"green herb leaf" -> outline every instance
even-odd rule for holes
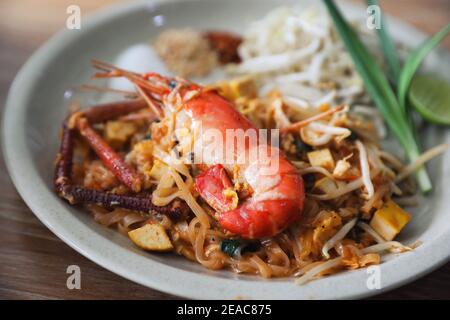
[[[351,141],[356,141],[358,138],[358,136],[356,132],[352,130],[351,131],[350,137],[349,135],[347,138],[348,139]]]
[[[294,144],[296,148],[296,152],[299,157],[303,156],[304,152],[308,152],[313,150],[313,148],[309,145],[305,143],[300,139],[297,137],[295,137],[294,140]]]
[[[248,252],[253,252],[257,251],[260,247],[260,246],[259,242],[255,241],[242,241],[235,239],[224,239],[221,243],[221,251],[232,257],[237,257]]]
[[[443,39],[450,31],[450,23],[447,26],[425,41],[409,55],[405,63],[399,78],[398,85],[398,99],[400,104],[403,109],[406,109],[406,96],[412,79],[417,70],[428,53]]]
[[[221,251],[232,257],[236,255],[238,251],[241,244],[242,243],[238,240],[232,239],[224,239],[221,244]]]
[[[146,133],[143,139],[146,140],[151,140],[152,138],[151,133],[149,132],[147,133]]]
[[[387,24],[385,22],[383,15],[379,18],[381,19],[381,28],[376,30],[378,35],[385,59],[388,65],[389,77],[392,83],[396,86],[399,78],[401,68],[400,64],[395,47],[391,38],[389,35]],[[378,0],[367,0],[367,5],[375,5],[379,6]]]

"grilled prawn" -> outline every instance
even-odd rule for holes
[[[261,138],[256,127],[236,110],[233,104],[214,91],[178,78],[170,79],[154,73],[140,74],[129,72],[94,60],[94,66],[105,72],[96,74],[97,77],[125,77],[134,83],[139,93],[160,119],[171,117],[176,128],[189,131],[195,140],[201,139],[200,149],[211,147],[204,135],[212,130],[223,137],[234,131],[255,132],[256,144],[245,140],[242,145],[225,141],[218,151],[211,154],[198,152],[198,144],[190,156],[202,171],[195,179],[195,187],[200,195],[216,212],[216,218],[223,228],[244,238],[255,239],[273,236],[283,230],[300,217],[304,201],[304,189],[303,180],[294,167],[281,152],[278,148],[272,146]],[[264,152],[264,157],[251,157],[256,154],[261,156]],[[233,182],[229,177],[233,174]]]

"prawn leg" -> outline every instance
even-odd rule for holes
[[[72,204],[83,203],[101,204],[106,207],[114,208],[115,207],[147,213],[154,211],[166,215],[171,218],[176,220],[186,216],[188,211],[186,204],[178,200],[172,201],[169,205],[160,207],[153,204],[150,197],[148,195],[134,196],[113,194],[115,193],[100,191],[71,185],[69,186],[64,186],[62,190],[65,195],[67,200]]]
[[[73,180],[71,178],[72,174],[73,158],[74,140],[76,129],[70,128],[66,121],[64,121],[62,129],[62,133],[60,149],[57,158],[56,162],[55,171],[54,186],[56,191],[60,196],[64,197],[64,186],[71,185]]]
[[[139,192],[141,189],[141,180],[137,173],[111,148],[97,132],[90,127],[86,119],[82,118],[77,121],[77,126],[78,130],[105,165],[118,179],[122,183],[129,189],[135,192]]]
[[[129,189],[135,192],[139,192],[141,188],[141,179],[137,174],[95,131],[90,127],[89,123],[97,123],[116,118],[138,111],[147,107],[147,102],[143,99],[134,99],[132,100],[122,101],[114,103],[105,104],[91,107],[70,117],[68,123],[71,131],[74,126],[85,139],[109,170],[111,170],[121,183],[122,183]]]
[[[154,206],[149,195],[140,196],[121,195],[75,186],[72,183],[73,152],[76,129],[70,127],[65,120],[62,130],[62,136],[60,150],[57,158],[55,170],[54,185],[56,191],[59,196],[72,204],[79,203],[91,203],[100,204],[106,207],[119,207],[131,210],[134,210],[146,213],[153,211],[166,215],[174,219],[178,219],[187,215],[188,211],[186,204],[178,200],[175,200],[167,206]]]
[[[82,111],[81,114],[91,124],[102,122],[120,117],[143,109],[149,106],[144,99],[139,98],[135,99],[122,101],[94,106]]]

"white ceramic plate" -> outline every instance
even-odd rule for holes
[[[368,275],[365,269],[335,275],[300,286],[295,285],[292,279],[278,279],[264,280],[258,277],[233,274],[227,271],[210,271],[173,254],[152,254],[139,250],[125,237],[113,230],[104,228],[95,223],[88,214],[70,206],[55,195],[52,189],[53,163],[59,144],[58,133],[61,122],[67,113],[64,103],[63,94],[68,88],[87,82],[92,72],[89,62],[92,58],[113,62],[121,50],[131,45],[148,40],[160,32],[163,28],[189,26],[201,29],[215,28],[241,32],[246,25],[281,4],[295,4],[308,2],[296,0],[228,0],[224,1],[198,0],[194,1],[163,1],[131,2],[121,6],[109,8],[83,20],[81,30],[64,31],[54,37],[35,53],[19,72],[11,88],[4,115],[3,140],[3,150],[9,171],[16,187],[27,204],[43,223],[65,242],[82,254],[105,268],[137,283],[176,295],[193,298],[317,299],[338,298],[358,298],[380,293],[411,281],[444,263],[450,257],[450,187],[450,163],[449,154],[432,161],[429,167],[435,188],[433,193],[413,212],[414,216],[400,240],[410,243],[418,239],[424,242],[416,251],[388,258],[381,266],[381,290],[369,290],[366,285]],[[409,45],[418,44],[425,36],[411,27],[392,20],[389,25],[395,37]],[[450,141],[449,132],[435,127],[420,132],[427,146],[444,141]],[[450,75],[447,52],[443,52],[431,59],[429,65]],[[365,15],[364,9],[348,6],[345,11]]]

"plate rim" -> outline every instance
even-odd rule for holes
[[[204,283],[209,284],[213,281],[222,281],[225,286],[237,280],[220,278],[213,275],[204,273],[200,274],[166,265],[155,260],[146,258],[156,268],[168,268],[172,272],[176,272],[186,276],[192,287],[172,281],[170,284],[159,281],[155,278],[139,279],[139,274],[129,270],[123,265],[114,263],[114,259],[103,255],[79,240],[73,238],[69,233],[57,228],[58,223],[48,221],[42,207],[28,197],[31,191],[24,178],[19,175],[20,167],[16,162],[12,161],[18,153],[9,147],[11,143],[7,140],[13,135],[11,129],[12,125],[10,119],[17,119],[20,125],[20,118],[10,111],[22,102],[22,109],[26,109],[26,98],[21,98],[18,103],[17,93],[27,91],[22,89],[32,87],[36,77],[33,66],[38,62],[44,60],[50,63],[52,55],[56,55],[75,38],[68,35],[68,30],[62,30],[53,36],[35,51],[18,72],[10,88],[2,114],[1,128],[2,132],[1,146],[7,170],[15,187],[26,204],[42,223],[64,242],[82,255],[106,269],[136,283],[174,295],[200,299],[211,298],[215,299],[228,298],[235,298],[242,295],[235,289],[230,291],[238,293],[234,296],[223,296],[221,292],[216,291],[221,287],[216,285],[214,294],[207,290],[196,290],[194,284]],[[144,6],[153,5],[162,5],[199,0],[154,0],[132,2],[113,5],[87,15],[83,22],[83,30],[80,35],[85,33],[99,25],[117,17],[126,14]],[[439,257],[432,257],[434,263],[422,266],[419,270],[412,271],[376,291],[367,290],[355,292],[350,291],[338,297],[339,299],[362,298],[388,291],[418,278],[434,270],[450,260],[450,250]],[[396,27],[400,26],[414,32],[415,37],[425,37],[424,33],[409,25],[392,18],[388,20],[395,21]],[[281,283],[277,280],[254,279],[253,283],[264,283],[264,288],[269,283]],[[450,239],[450,228],[441,235],[443,243],[448,243]],[[295,299],[299,297],[292,294],[285,296],[275,297],[275,299],[281,298]],[[304,299],[309,297],[299,291],[299,296]],[[319,298],[337,298],[330,295]],[[346,3],[345,5],[357,7],[357,5]],[[424,258],[427,254],[421,251]],[[257,293],[254,297],[259,297]]]

